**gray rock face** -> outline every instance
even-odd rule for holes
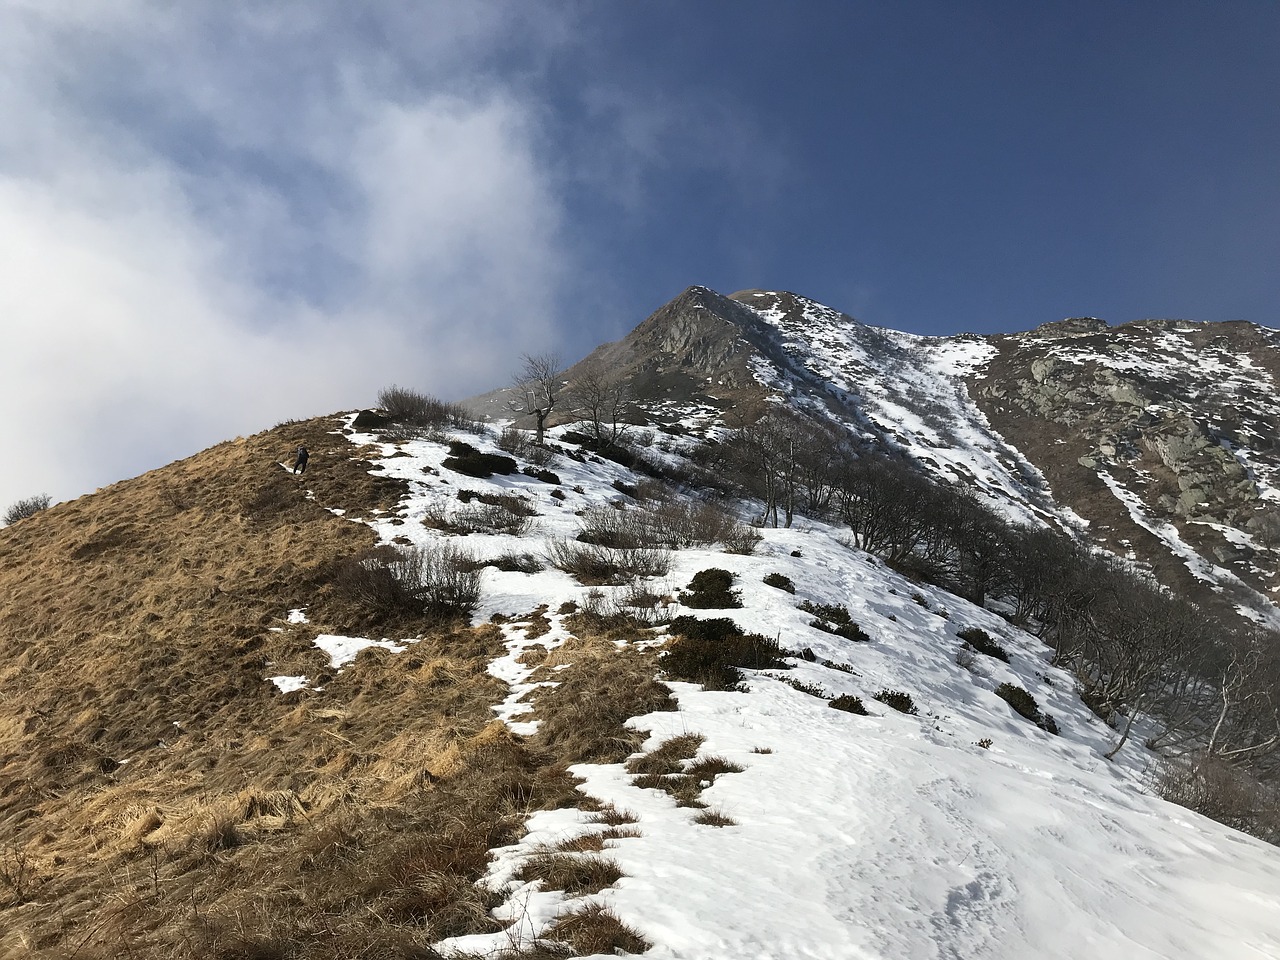
[[[1008,336],[966,338],[980,345],[981,365],[942,389],[920,387],[943,368],[924,368],[921,356],[975,356],[965,337],[936,340],[881,330],[791,293],[748,289],[728,296],[695,285],[664,305],[620,341],[604,345],[563,374],[569,384],[587,368],[624,377],[654,422],[674,419],[692,407],[731,426],[741,424],[767,395],[846,429],[851,447],[882,447],[893,456],[905,449],[894,416],[914,425],[917,446],[938,452],[957,437],[947,411],[957,396],[979,408],[961,432],[988,433],[980,451],[1008,450],[978,471],[1004,475],[1004,488],[1035,486],[1037,515],[1082,518],[1086,534],[1101,546],[1137,560],[1168,584],[1207,590],[1194,564],[1225,568],[1262,595],[1280,586],[1280,332],[1251,324],[1148,320],[1112,327],[1095,318],[1073,318]],[[963,454],[951,458],[930,453],[918,457],[919,466],[940,482],[1001,487],[992,476],[977,476]],[[487,399],[496,410],[503,400],[500,391]]]

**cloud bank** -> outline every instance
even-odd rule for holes
[[[0,21],[0,300],[0,388],[7,414],[0,474],[0,505],[43,490],[61,500],[283,419],[369,404],[380,387],[397,382],[451,397],[503,382],[520,352],[558,341],[557,305],[570,251],[560,191],[544,138],[545,107],[520,81],[568,41],[555,9],[476,2],[402,5],[294,4],[171,4],[114,2],[7,4]]]

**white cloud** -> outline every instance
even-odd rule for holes
[[[0,469],[0,506],[43,489],[60,500],[273,422],[371,402],[379,387],[398,381],[452,397],[502,383],[518,353],[556,338],[555,303],[565,268],[560,203],[538,139],[541,105],[485,65],[537,27],[537,43],[559,44],[558,20],[499,3],[429,4],[352,19],[341,5],[300,4],[261,13],[251,5],[80,4],[10,6],[0,17],[0,270],[0,311],[6,330],[0,358],[0,398],[9,414]]]

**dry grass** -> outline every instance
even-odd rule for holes
[[[401,485],[371,476],[331,419],[319,419],[220,445],[191,458],[40,513],[0,533],[0,874],[0,957],[156,958],[433,956],[426,945],[444,935],[493,930],[490,895],[475,887],[492,847],[517,840],[529,811],[574,803],[578,796],[562,762],[512,737],[489,710],[507,691],[486,669],[504,650],[501,630],[402,623],[392,636],[421,638],[400,655],[371,649],[338,674],[312,642],[318,632],[344,633],[362,614],[330,589],[333,565],[373,547],[373,533],[324,509],[342,506],[352,517],[395,508]],[[302,674],[325,690],[281,694],[265,677]],[[295,478],[278,465],[302,442],[312,451],[307,475]],[[286,611],[305,605],[310,624],[286,623]]]
[[[626,770],[633,774],[669,774],[682,772],[684,768],[684,761],[692,759],[705,741],[703,735],[687,733],[666,740],[649,753],[630,758],[625,765]]]
[[[724,827],[733,826],[738,823],[722,811],[711,809],[701,810],[694,818],[694,822],[704,825],[719,827]]]
[[[575,897],[595,893],[613,884],[624,875],[614,861],[597,856],[547,852],[533,855],[526,860],[517,874],[517,879],[525,881],[540,880],[544,889],[561,890]]]
[[[640,736],[622,727],[628,717],[673,706],[666,688],[654,681],[656,655],[630,645],[649,635],[632,624],[576,621],[578,637],[545,654],[542,669],[564,666],[535,699],[540,734],[524,742],[494,720],[491,709],[508,691],[486,668],[506,651],[499,626],[453,626],[407,616],[382,617],[380,636],[417,639],[402,654],[370,649],[338,673],[312,642],[318,633],[350,634],[372,622],[369,612],[332,584],[337,565],[376,546],[370,530],[326,510],[341,506],[351,518],[396,509],[402,485],[370,475],[332,419],[317,419],[232,442],[0,529],[0,958],[327,958],[435,958],[429,945],[442,937],[495,930],[493,895],[478,886],[493,847],[515,842],[532,810],[585,804],[566,765],[582,760],[627,758]],[[583,889],[611,882],[607,861],[557,852],[574,863],[567,882]],[[609,827],[586,845],[629,837],[634,816],[605,806],[592,816]],[[308,473],[297,478],[278,466],[303,442],[312,452]],[[304,674],[314,688],[283,695],[265,678]],[[591,924],[566,920],[564,941],[576,945]],[[545,609],[526,619],[531,636],[548,629]],[[285,612],[305,606],[309,623],[289,623]]]
[[[724,773],[742,772],[744,768],[722,757],[713,755],[694,760],[705,739],[699,734],[682,734],[665,741],[651,752],[630,758],[626,764],[626,770],[634,776],[632,784],[640,788],[661,790],[671,796],[680,807],[705,808],[701,798],[703,790]]]
[[[602,905],[592,904],[560,917],[550,926],[545,935],[549,939],[566,944],[579,956],[629,954],[642,954],[651,947],[651,943]]]
[[[630,824],[639,822],[638,816],[631,811],[620,810],[611,804],[605,804],[592,815],[590,822],[607,824],[613,827],[619,827],[624,824]]]
[[[656,711],[676,709],[667,687],[655,681],[656,654],[631,647],[620,648],[604,637],[581,634],[551,651],[533,679],[555,679],[557,686],[537,688],[533,701],[537,717],[542,721],[532,742],[566,762],[619,762],[636,751],[644,735],[623,726],[628,718]]]

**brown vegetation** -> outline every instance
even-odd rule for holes
[[[39,514],[0,532],[0,957],[432,957],[429,944],[445,936],[494,930],[492,894],[473,884],[485,873],[490,848],[517,840],[529,812],[579,801],[565,763],[595,751],[564,734],[524,743],[491,717],[507,691],[486,669],[505,649],[496,625],[471,628],[402,612],[379,619],[387,635],[407,642],[403,654],[370,648],[339,672],[314,645],[316,635],[372,626],[371,615],[336,584],[333,571],[376,545],[370,529],[349,519],[396,507],[400,483],[372,476],[331,417],[282,427],[233,442]],[[621,675],[593,669],[604,653],[587,642],[579,652],[585,666],[557,678],[601,693],[596,732],[614,722],[613,743],[627,742],[620,710],[643,712],[667,697],[635,658],[619,657]],[[548,732],[570,725],[557,713],[585,714],[571,701],[547,696]],[[302,442],[312,451],[308,474],[295,477],[279,465]],[[307,676],[309,689],[283,694],[267,678],[277,675]],[[287,611],[304,606],[309,623],[290,622]],[[625,707],[613,704],[625,684]]]

